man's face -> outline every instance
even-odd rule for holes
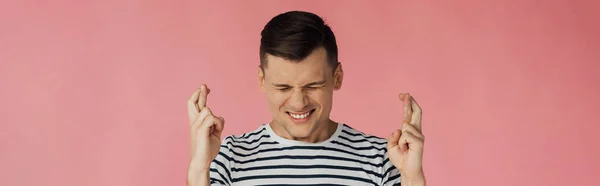
[[[329,116],[332,106],[333,91],[339,89],[341,85],[343,75],[340,64],[334,74],[334,72],[327,62],[327,54],[325,49],[321,47],[312,52],[309,56],[302,61],[298,62],[294,62],[270,55],[266,57],[268,65],[263,72],[259,70],[259,81],[261,90],[267,93],[268,103],[274,120],[272,124],[281,131],[286,132],[283,137],[300,140],[314,137],[315,132],[325,129],[329,120]]]

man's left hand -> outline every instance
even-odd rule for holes
[[[401,130],[396,130],[388,139],[387,148],[390,161],[400,172],[402,185],[419,186],[425,186],[425,181],[424,174],[422,165],[424,145],[424,136],[421,131],[422,127],[421,123],[422,115],[422,111],[420,107],[413,98],[412,96],[406,93],[403,93],[398,96],[404,103],[404,114],[402,128]]]

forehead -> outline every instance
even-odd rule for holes
[[[274,56],[267,54],[266,58],[267,62],[267,68],[265,68],[265,80],[278,83],[295,84],[299,84],[308,83],[312,81],[323,80],[331,75],[332,71],[327,62],[327,54],[324,48],[319,48],[311,53],[311,54],[301,61],[292,61],[279,57]]]

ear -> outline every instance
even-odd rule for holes
[[[334,90],[339,90],[341,88],[343,80],[343,70],[341,62],[338,62],[337,68],[336,69],[334,73]]]
[[[258,77],[259,89],[262,93],[263,92],[265,91],[264,84],[264,80],[265,78],[262,66],[259,65],[258,68]]]

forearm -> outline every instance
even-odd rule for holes
[[[401,185],[404,186],[426,186],[426,182],[424,176],[422,175],[418,175],[420,176],[412,177],[402,177],[401,175]]]
[[[187,185],[190,186],[209,186],[210,184],[210,175],[209,177],[210,171],[208,170],[196,170],[190,169],[188,172],[188,176]]]

